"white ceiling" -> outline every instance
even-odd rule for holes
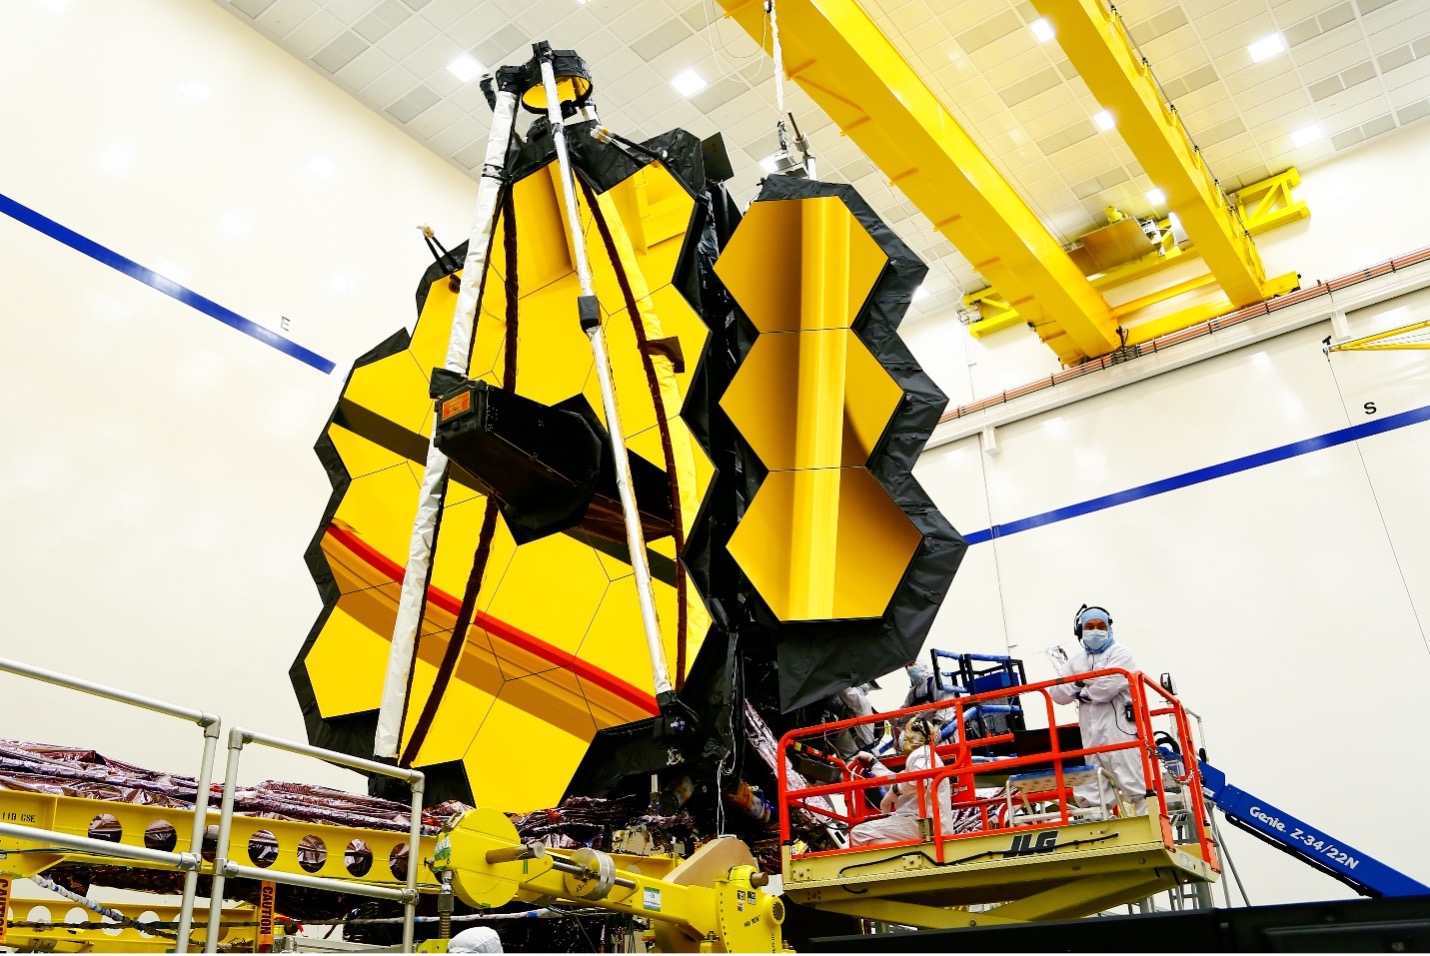
[[[442,156],[471,173],[481,162],[490,115],[476,80],[462,84],[445,66],[464,51],[488,67],[526,61],[533,39],[579,51],[593,71],[602,120],[614,129],[639,139],[679,126],[704,137],[722,131],[737,175],[732,185],[742,200],[753,196],[761,172],[757,161],[774,150],[774,85],[769,57],[708,0],[215,0]],[[1430,114],[1430,0],[1121,0],[1116,7],[1215,174],[1229,191],[1291,166],[1309,164]],[[1115,130],[1099,133],[1090,118],[1100,109],[1055,42],[1039,43],[1027,26],[1038,16],[1027,0],[865,0],[862,5],[1056,236],[1068,242],[1101,223],[1108,203],[1140,217],[1156,212],[1144,194],[1154,187]],[[821,179],[850,182],[932,267],[919,312],[948,306],[959,291],[986,285],[971,267],[791,82],[786,104],[813,142]],[[1251,42],[1279,31],[1289,49],[1255,65],[1246,48]],[[669,80],[691,68],[710,85],[687,100]],[[1318,123],[1322,139],[1297,149],[1290,134]]]

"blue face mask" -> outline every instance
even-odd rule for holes
[[[1084,628],[1081,640],[1084,647],[1088,652],[1093,654],[1100,653],[1113,643],[1113,637],[1111,627],[1105,631],[1088,629]]]

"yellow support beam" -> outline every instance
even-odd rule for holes
[[[1237,216],[1251,236],[1309,217],[1311,213],[1306,202],[1296,198],[1292,191],[1300,182],[1298,168],[1291,167],[1283,172],[1243,187],[1234,197],[1238,212]],[[1169,221],[1165,219],[1157,223],[1166,237],[1158,250],[1090,277],[1094,288],[1104,291],[1144,277],[1174,265],[1182,264],[1201,254],[1192,241],[1178,245],[1171,242]],[[964,296],[965,309],[978,309],[982,318],[969,326],[970,334],[979,337],[1021,324],[1025,321],[995,288],[989,287]],[[1294,274],[1286,274],[1262,287],[1266,298],[1298,288]],[[1119,319],[1128,315],[1130,311],[1125,304],[1114,309],[1114,316]],[[1162,295],[1157,301],[1163,301],[1171,296]],[[1234,308],[1228,302],[1224,312]],[[1207,281],[1215,281],[1215,276],[1208,275]]]
[[[980,319],[968,325],[968,332],[976,339],[1026,322],[1016,309],[1012,307],[1005,297],[992,286],[963,296],[963,305],[965,309],[979,312]]]
[[[1000,289],[1011,305],[1067,365],[1114,350],[1120,344],[1109,306],[1034,213],[1017,194],[855,0],[780,0],[778,11],[785,70],[991,284]],[[729,15],[756,40],[770,43],[761,0],[720,0]]]
[[[1424,337],[1407,340],[1394,340],[1396,336],[1407,335],[1430,328],[1430,320],[1427,320],[1328,346],[1326,351],[1425,350],[1430,349],[1430,340]]]
[[[1100,104],[1114,115],[1121,135],[1153,182],[1165,193],[1169,208],[1175,213],[1228,298],[1237,308],[1267,299],[1265,269],[1247,229],[1238,219],[1182,126],[1178,114],[1161,97],[1150,70],[1134,50],[1121,21],[1101,0],[1032,0],[1036,9],[1052,26],[1063,49]]]
[[[1242,188],[1235,197],[1239,217],[1253,237],[1271,228],[1310,217],[1310,211],[1306,202],[1295,198],[1291,190],[1300,183],[1299,170],[1294,166],[1281,173]]]

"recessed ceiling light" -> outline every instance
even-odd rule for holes
[[[321,179],[326,179],[331,177],[335,172],[337,168],[335,164],[324,156],[314,156],[305,166],[312,174]]]
[[[109,174],[118,176],[126,174],[133,167],[135,158],[133,149],[126,144],[118,143],[105,146],[100,150],[99,165]]]
[[[1323,138],[1325,134],[1321,125],[1317,123],[1302,128],[1293,132],[1290,136],[1294,146],[1299,148],[1310,144]]]
[[[1045,43],[1053,39],[1054,35],[1054,31],[1050,22],[1045,18],[1039,18],[1029,25],[1031,31],[1039,43]]]
[[[152,265],[152,271],[156,273],[161,277],[175,284],[181,284],[185,281],[186,273],[179,265],[168,259],[160,259]]]
[[[1282,52],[1287,48],[1283,35],[1279,33],[1274,33],[1257,40],[1250,44],[1247,49],[1254,63],[1258,63],[1268,59]]]
[[[1159,206],[1164,204],[1166,198],[1164,192],[1159,188],[1153,188],[1145,193],[1146,199],[1154,206]]]
[[[932,294],[922,285],[917,286],[912,295],[912,301],[917,302],[927,298]]]
[[[1092,119],[1097,129],[1101,131],[1106,131],[1115,127],[1115,119],[1109,110],[1101,110],[1093,115]]]
[[[671,85],[684,96],[689,97],[705,88],[708,84],[701,76],[692,69],[688,69],[674,77],[671,81]]]
[[[235,238],[246,238],[252,231],[251,223],[247,217],[241,213],[232,211],[222,215],[218,222],[218,228],[223,232]]]
[[[777,160],[780,154],[778,151],[759,160],[759,164],[764,171],[768,174],[773,174],[778,167]]]
[[[452,59],[447,65],[446,69],[463,83],[469,82],[483,73],[484,69],[481,63],[469,54],[462,53]]]
[[[211,88],[199,81],[191,79],[180,85],[179,89],[183,94],[196,101],[206,101],[210,96],[212,92]]]

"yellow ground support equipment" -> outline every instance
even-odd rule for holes
[[[424,836],[419,857],[452,874],[456,895],[473,906],[494,907],[513,901],[559,900],[622,912],[653,920],[656,945],[664,952],[728,951],[739,952],[780,951],[783,903],[760,889],[766,882],[744,842],[724,837],[703,845],[690,859],[674,864],[664,856],[647,859],[589,850],[569,854],[523,845],[507,815],[486,807],[457,817],[439,840]],[[274,873],[402,888],[407,833],[334,826],[234,815],[230,826],[233,856]],[[172,820],[184,817],[167,808],[0,789],[0,817],[48,832],[88,839],[94,834],[130,849],[157,849],[156,834],[173,835]],[[34,939],[59,951],[160,952],[173,949],[173,940],[132,929],[66,928],[58,924],[50,929],[26,927],[11,929],[8,943]],[[46,845],[44,839],[0,838],[0,870],[15,878],[36,875],[60,863],[174,869],[164,862],[115,858],[97,847],[93,853]],[[224,946],[253,938],[254,927],[226,926],[218,940]],[[419,860],[419,893],[436,894],[441,888]],[[173,914],[160,905],[131,907],[136,915],[151,912],[161,922],[173,922]],[[224,910],[240,924],[255,920],[252,910]],[[28,908],[14,902],[10,918],[28,921]],[[202,923],[194,925],[191,942],[201,945],[206,931]],[[212,865],[206,861],[201,872],[211,875]]]
[[[74,904],[36,899],[12,899],[10,919],[15,922],[0,940],[0,945],[12,946],[24,951],[63,953],[161,953],[174,951],[172,937],[106,921]],[[219,940],[219,946],[240,951],[253,951],[258,939],[257,913],[253,907],[237,907],[224,910],[224,928]],[[150,921],[164,927],[159,933],[171,933],[179,915],[180,906],[151,903],[106,903],[104,908],[118,911],[128,919],[147,925]],[[191,943],[201,945],[204,929],[200,923],[191,934]]]
[[[0,835],[0,875],[23,878],[39,875],[61,863],[167,870],[182,868],[184,863],[167,860],[174,845],[175,832],[190,818],[188,809],[0,789],[0,820],[35,829],[33,839]],[[253,816],[233,815],[229,842],[237,863],[260,867],[282,882],[284,875],[298,879],[319,878],[400,890],[404,887],[408,832],[336,826]],[[117,937],[112,930],[68,930],[58,926],[51,930],[11,930],[11,944],[19,933],[60,942],[94,938],[96,952],[161,952],[173,949],[173,940],[126,929]],[[220,946],[253,937],[248,927],[225,927],[218,938]],[[190,933],[191,944],[203,945],[206,931],[200,918]],[[423,837],[418,859],[430,858],[436,843],[434,837]],[[173,921],[164,907],[144,905],[135,912],[153,911],[163,923]],[[93,841],[88,850],[59,845],[46,834],[71,842]],[[207,849],[198,873],[212,877],[213,864]],[[429,879],[418,883],[418,892],[436,892],[438,886]],[[213,834],[221,814],[216,809],[208,813]],[[13,902],[12,919],[25,919],[20,904]],[[251,910],[237,913],[240,923],[253,919]],[[149,855],[148,859],[133,857],[133,852]]]
[[[663,952],[781,952],[784,903],[760,889],[767,882],[744,843],[729,836],[710,841],[662,878],[645,875],[634,865],[622,869],[611,855],[585,847],[569,853],[523,844],[510,820],[499,811],[483,808],[464,813],[446,828],[437,848],[436,869],[450,874],[454,893],[470,906],[495,907],[514,901],[563,900],[651,919],[657,948]]]

